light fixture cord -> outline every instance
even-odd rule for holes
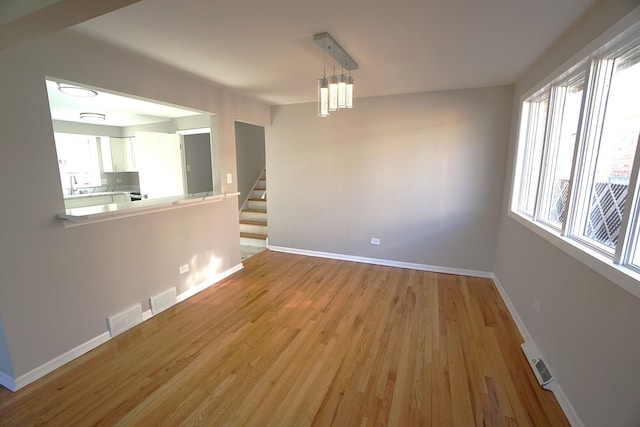
[[[326,79],[326,39],[323,39],[323,78]]]

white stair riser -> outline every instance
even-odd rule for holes
[[[264,189],[254,189],[252,194],[251,197],[251,198],[255,198],[260,199],[262,198],[266,190]]]
[[[266,247],[266,240],[250,238],[242,237],[240,239],[240,244],[246,246],[262,247]]]
[[[266,210],[267,208],[266,201],[262,200],[258,201],[250,200],[248,200],[245,206],[246,209],[259,209]]]
[[[268,231],[267,226],[263,225],[244,224],[240,224],[239,228],[240,232],[269,235],[268,234]]]
[[[267,221],[267,216],[266,212],[262,213],[263,212],[253,212],[241,211],[240,215],[240,219],[249,220]]]

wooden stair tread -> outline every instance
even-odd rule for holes
[[[258,198],[249,198],[248,201],[267,202],[266,201],[266,199]]]
[[[267,210],[265,209],[243,209],[242,212],[259,213],[267,213]]]
[[[241,232],[240,235],[241,238],[251,238],[255,239],[266,240],[267,236],[262,234],[253,233]]]
[[[240,224],[253,225],[262,226],[266,226],[268,225],[267,221],[251,220],[240,220]]]

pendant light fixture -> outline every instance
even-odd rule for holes
[[[326,53],[323,59],[323,76],[318,82],[318,116],[323,117],[329,117],[329,93],[328,80],[326,77]]]
[[[339,78],[335,75],[333,75],[330,80],[329,85],[329,111],[338,111],[338,90]]]
[[[329,78],[326,77],[326,64],[324,64],[323,74],[323,78],[318,79],[318,114],[321,118],[329,116],[330,112],[340,109],[349,109],[353,107],[353,79],[350,72],[357,69],[358,65],[350,56],[333,38],[329,33],[325,32],[314,35],[314,39],[323,49],[326,57],[327,52],[334,60],[334,74]],[[337,63],[342,67],[342,72],[340,76],[336,75],[335,68],[335,63]],[[349,76],[347,77],[344,72],[345,69],[349,71]],[[325,104],[327,108],[323,109]]]
[[[353,80],[353,76],[349,75],[346,86],[346,108],[349,109],[353,108],[353,86],[354,88]]]
[[[338,108],[343,109],[341,108],[346,108],[346,93],[347,79],[343,72],[339,79],[338,87],[337,100]]]

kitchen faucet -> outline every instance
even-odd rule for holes
[[[74,189],[74,185],[77,185],[77,180],[74,174],[69,176],[70,186],[70,195],[73,195],[75,190]]]

